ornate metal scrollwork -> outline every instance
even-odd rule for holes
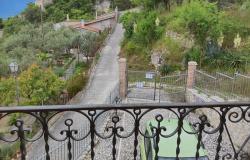
[[[166,127],[162,126],[161,125],[162,120],[163,122],[163,117],[160,113],[158,116],[157,114],[155,118],[157,122],[157,127],[153,126],[151,128],[154,134],[153,133],[153,137],[155,137],[155,160],[159,160],[158,159],[159,146],[160,138],[161,134],[162,136],[162,131],[166,131]]]
[[[250,142],[250,135],[241,138],[241,144],[234,142],[238,139],[233,138],[229,123],[236,125],[240,123],[245,123],[250,129],[250,103],[244,104],[234,104],[228,103],[218,104],[172,104],[118,104],[109,106],[105,105],[81,106],[72,106],[72,108],[61,106],[53,106],[35,109],[16,107],[8,109],[0,109],[0,120],[12,114],[20,112],[31,116],[36,119],[37,123],[42,127],[37,137],[33,139],[28,139],[26,134],[29,130],[25,129],[24,120],[17,120],[11,133],[15,136],[9,137],[0,133],[0,141],[7,143],[19,142],[19,148],[22,160],[26,160],[27,150],[27,143],[35,142],[39,140],[44,142],[43,147],[45,151],[44,159],[48,160],[53,159],[51,155],[53,151],[50,145],[51,141],[65,142],[66,146],[67,160],[75,159],[75,148],[80,146],[73,143],[82,141],[89,146],[90,159],[94,159],[96,155],[95,152],[96,140],[100,139],[104,141],[110,140],[112,145],[111,152],[111,156],[113,160],[117,159],[117,151],[120,149],[117,144],[120,139],[124,139],[132,137],[132,143],[134,148],[130,148],[132,152],[133,159],[138,160],[140,139],[144,138],[153,139],[155,144],[153,146],[155,159],[158,159],[160,148],[159,144],[162,138],[170,138],[174,136],[176,139],[176,159],[181,159],[181,143],[183,142],[182,133],[196,135],[197,142],[193,156],[197,159],[200,157],[200,151],[203,146],[204,137],[214,135],[214,150],[212,155],[208,155],[209,158],[217,160],[221,159],[226,160],[230,159],[245,160],[250,159],[246,148]],[[50,127],[52,119],[59,115],[68,113],[73,112],[83,119],[74,119],[69,116],[62,120],[63,124],[61,129],[54,133]],[[164,126],[162,122],[168,119],[176,119],[177,124],[176,128],[168,129],[168,126]],[[155,122],[151,127],[152,135],[147,135],[143,129],[149,120]],[[227,144],[232,145],[232,151],[223,151],[225,135],[227,138]],[[189,121],[194,130],[189,130],[185,128],[185,121]],[[85,127],[84,133],[80,134],[83,130],[75,127],[77,123],[81,124]],[[110,120],[105,130],[99,129],[107,122],[106,118]],[[105,131],[105,135],[101,134]],[[199,111],[206,110],[202,112]]]
[[[25,158],[27,151],[26,153],[25,138],[25,132],[28,132],[29,134],[30,130],[29,129],[25,129],[23,125],[25,123],[21,120],[20,119],[16,120],[15,124],[14,124],[16,128],[14,128],[11,130],[11,134],[16,134],[18,135],[19,143],[20,141],[20,146],[21,160],[25,160]]]

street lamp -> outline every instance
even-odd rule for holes
[[[17,103],[19,106],[19,91],[17,77],[18,68],[18,64],[15,62],[13,62],[9,64],[9,66],[10,70],[13,75],[15,79],[16,85],[16,97]]]
[[[160,57],[162,56],[158,57],[157,63],[155,69],[155,77],[154,92],[154,102],[156,99],[156,95],[157,81],[157,77],[159,70],[160,67],[162,63],[162,58]],[[160,100],[160,93],[159,95],[159,102]],[[160,89],[159,90],[160,92]]]

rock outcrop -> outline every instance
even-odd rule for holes
[[[35,4],[39,6],[43,6],[43,7],[52,3],[53,3],[53,0],[36,0],[35,3]]]

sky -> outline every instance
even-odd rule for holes
[[[23,10],[27,5],[28,3],[36,1],[34,0],[0,0],[0,18],[7,19],[8,17],[17,15],[23,11]]]

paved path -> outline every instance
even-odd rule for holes
[[[123,33],[124,31],[121,24],[117,24],[113,34],[111,36],[106,45],[103,49],[101,53],[101,57],[92,76],[92,80],[85,94],[83,94],[80,100],[80,104],[101,104],[106,103],[109,98],[110,93],[115,86],[117,85],[119,76],[118,68],[118,55],[120,51],[120,43],[123,37]],[[72,119],[74,123],[73,124],[72,128],[79,130],[79,128],[86,128],[86,123],[81,122],[86,122],[86,118],[78,113],[72,112],[67,112],[56,122],[50,130],[51,134],[56,137],[61,137],[60,132],[66,128],[64,123],[66,119]],[[42,153],[44,153],[44,143],[43,138],[32,145],[32,149],[33,148],[31,153],[29,153],[28,159],[34,159],[38,160]],[[51,149],[56,148],[61,144],[50,139],[49,144]],[[51,155],[51,159],[58,159],[58,157],[53,158],[53,155]],[[62,160],[65,158],[59,157],[60,160]],[[54,154],[59,154],[59,151]]]
[[[81,104],[90,104],[95,103],[100,104],[104,103],[111,91],[116,85],[118,83],[119,75],[118,68],[119,70],[118,61],[118,55],[120,51],[120,44],[123,37],[123,30],[121,24],[118,24],[114,32],[108,41],[101,54],[101,58],[98,63],[95,70],[93,79],[88,89],[86,94],[81,101]]]

